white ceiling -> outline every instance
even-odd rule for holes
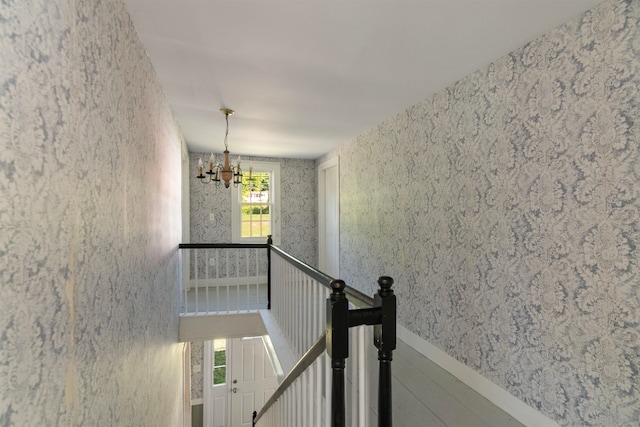
[[[237,111],[229,120],[229,148],[232,154],[315,159],[445,87],[596,5],[601,0],[285,0],[124,0],[135,26],[149,55],[191,151],[223,151],[224,117],[219,111],[223,106]]]

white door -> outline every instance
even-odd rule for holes
[[[270,360],[266,353],[263,337],[249,337],[245,338],[232,340],[231,363],[230,367],[231,371],[231,427],[252,426],[252,411],[259,411],[274,391],[278,383]]]
[[[334,278],[339,278],[339,164],[339,160],[338,157],[321,164],[318,169],[319,197],[319,262],[320,270]]]

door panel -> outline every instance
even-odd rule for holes
[[[255,367],[256,359],[255,342],[257,340],[248,340],[246,339],[242,341],[241,350],[242,348],[242,360],[241,364],[242,368],[242,374],[239,379],[239,383],[243,383],[250,382],[255,380]]]
[[[252,426],[252,411],[259,411],[277,386],[277,380],[271,363],[267,355],[262,337],[249,337],[251,338],[233,339],[232,344],[232,360],[230,368],[232,381],[231,408],[231,427]]]
[[[251,425],[253,411],[258,409],[255,406],[254,393],[245,393],[247,392],[241,394],[241,420],[242,420],[240,425]]]
[[[226,412],[227,406],[226,401],[227,403],[226,396],[218,397],[213,398],[213,427],[226,427]]]

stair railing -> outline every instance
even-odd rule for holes
[[[335,427],[347,425],[347,416],[351,419],[351,426],[369,426],[368,372],[365,345],[364,325],[374,325],[374,345],[378,348],[379,371],[378,404],[378,427],[392,427],[391,369],[392,353],[396,345],[396,298],[391,288],[393,281],[390,277],[381,277],[378,281],[380,289],[372,299],[349,287],[342,280],[331,280],[330,285],[332,291],[326,302],[326,327],[324,332],[305,353],[259,412],[254,412],[253,425],[262,427],[315,426],[328,426]],[[356,350],[353,364],[358,367],[345,377],[346,363],[350,348]],[[355,308],[348,300],[349,294],[365,308]],[[351,396],[345,394],[346,382],[350,382]],[[350,408],[346,404],[348,398],[351,402]],[[350,335],[350,327],[356,329]],[[330,400],[326,393],[330,389]],[[274,304],[279,300],[274,296]],[[274,284],[279,281],[272,279]]]
[[[271,302],[271,315],[277,323],[283,336],[287,341],[292,352],[295,360],[299,360],[324,331],[326,323],[326,311],[324,307],[324,302],[329,296],[330,290],[329,285],[333,279],[327,275],[295,258],[275,246],[271,246],[270,252]]]
[[[279,427],[298,426],[345,426],[349,418],[351,427],[369,427],[369,417],[375,416],[375,410],[369,399],[369,366],[371,339],[378,350],[379,370],[378,405],[377,415],[379,427],[392,426],[391,401],[391,362],[396,343],[396,299],[391,287],[394,281],[388,277],[382,277],[377,281],[380,287],[374,299],[300,261],[273,245],[270,235],[266,244],[180,244],[183,273],[183,315],[243,312],[269,308],[297,362],[259,413],[254,411],[254,425]],[[367,325],[374,325],[373,334],[367,334]],[[351,354],[350,364],[345,363]]]

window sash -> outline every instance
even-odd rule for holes
[[[257,202],[254,200],[244,201],[242,195],[242,187],[238,185],[232,205],[232,241],[235,243],[262,243],[266,242],[266,235],[272,235],[274,243],[279,245],[280,239],[280,200],[279,196],[280,186],[280,164],[277,162],[257,162],[252,162],[254,176],[267,172],[270,176],[269,182],[268,197],[265,201],[261,199]],[[260,221],[260,216],[251,215],[251,222],[247,221],[244,213],[246,208],[254,208],[256,207],[268,207],[269,211],[268,215],[269,223],[268,225]],[[243,232],[243,226],[246,234],[247,232],[247,227],[254,227],[258,230],[252,232],[252,236],[242,236]],[[262,229],[264,235],[256,235]],[[264,231],[264,226],[268,227],[268,232]],[[248,174],[248,169],[242,173]],[[255,198],[260,198],[257,194]]]

